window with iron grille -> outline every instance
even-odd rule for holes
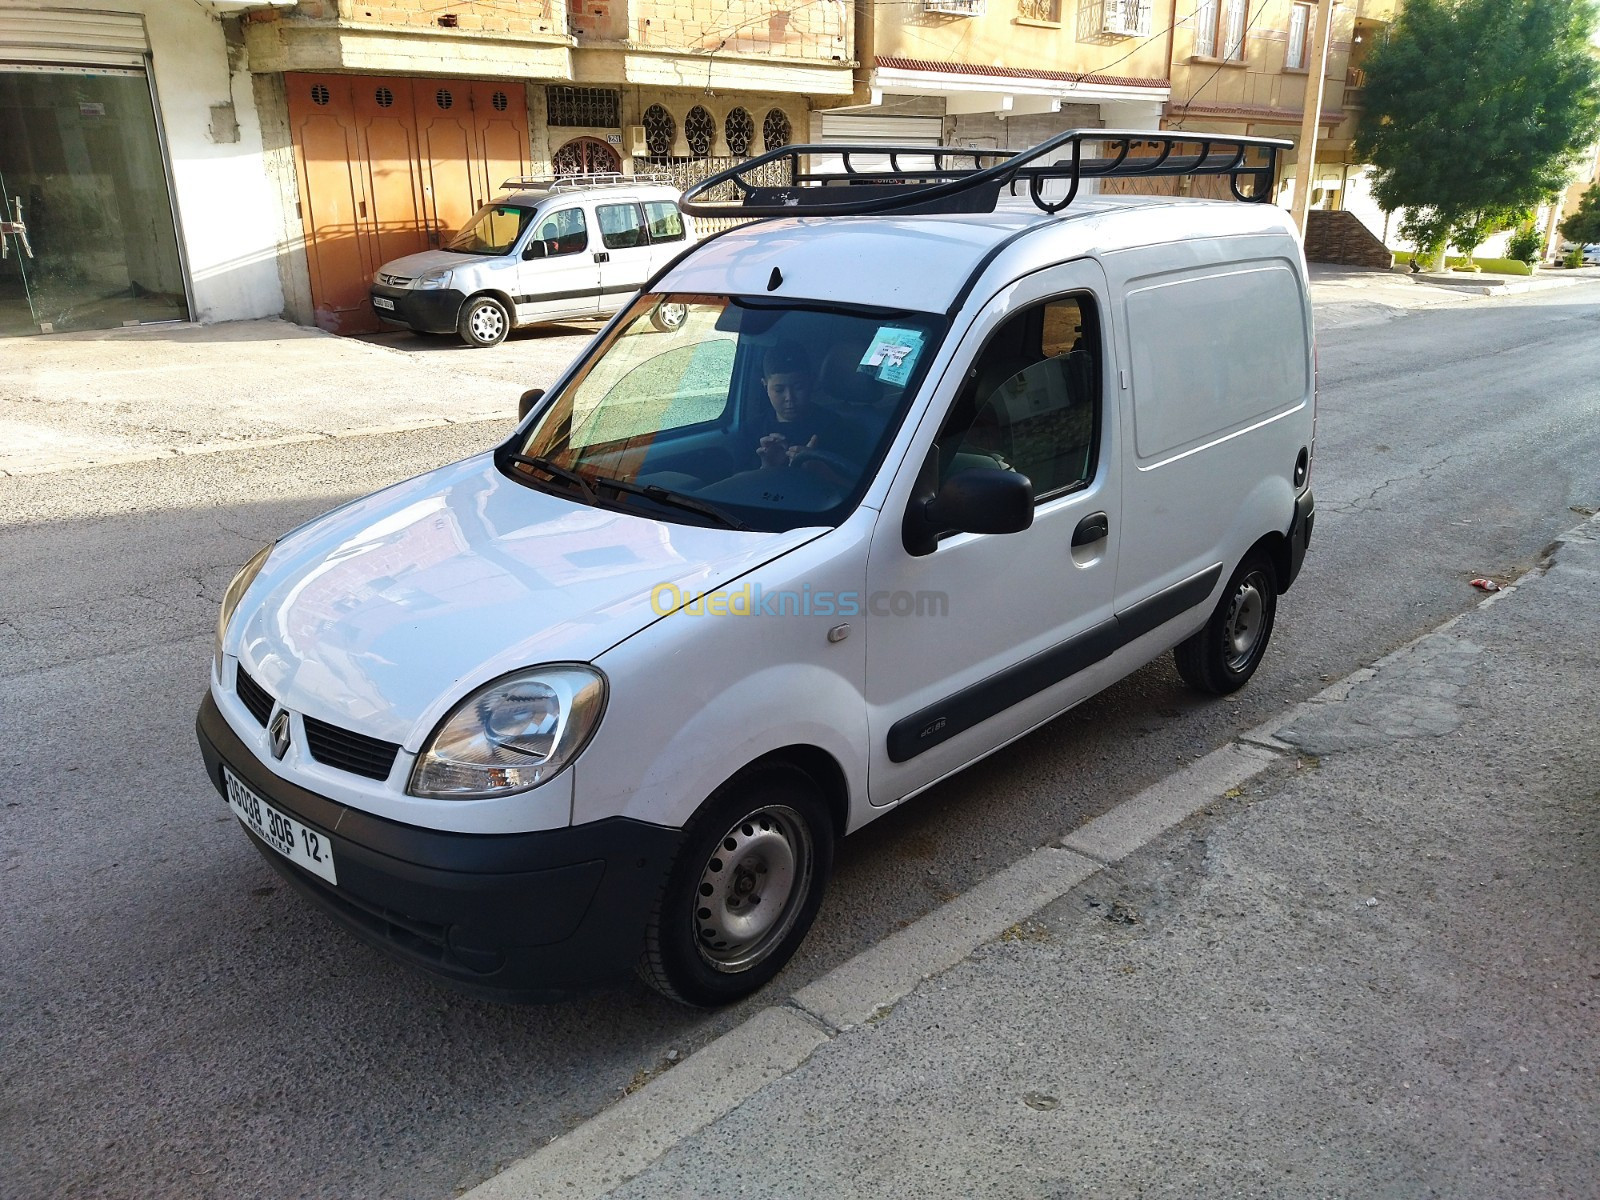
[[[1017,11],[1019,19],[1056,23],[1060,23],[1061,5],[1060,0],[1018,0],[1018,7]]]
[[[1194,17],[1195,40],[1194,55],[1202,57],[1221,58],[1228,61],[1244,61],[1246,34],[1248,27],[1248,0],[1198,0]]]
[[[653,104],[645,110],[642,119],[648,149],[651,157],[665,157],[671,154],[676,134],[676,124],[669,111],[659,104]]]
[[[786,146],[790,143],[792,136],[792,128],[788,117],[782,110],[774,109],[767,113],[763,123],[763,135],[765,147],[768,151]]]
[[[684,135],[692,155],[698,158],[703,158],[709,155],[716,131],[714,117],[703,107],[697,105],[689,110],[684,120]]]
[[[754,134],[754,120],[748,111],[741,107],[730,111],[724,122],[724,131],[730,154],[736,156],[744,156],[749,154]]]
[[[563,86],[548,86],[546,90],[547,110],[547,124],[553,127],[620,128],[620,92],[612,89]]]

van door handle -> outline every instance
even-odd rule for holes
[[[594,261],[598,263],[608,262],[610,260],[609,253],[604,251],[594,252]]]
[[[1105,512],[1097,512],[1084,517],[1075,528],[1071,541],[1073,547],[1083,546],[1106,539],[1109,535],[1109,519]]]

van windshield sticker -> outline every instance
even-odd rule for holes
[[[914,370],[923,347],[923,333],[919,330],[890,326],[879,327],[859,366],[872,368],[881,382],[904,387]]]

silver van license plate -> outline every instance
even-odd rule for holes
[[[294,863],[335,885],[337,881],[331,845],[325,837],[275,809],[224,766],[223,771],[229,804],[240,821],[263,842]]]
[[[392,311],[396,308],[393,301],[389,299],[381,297],[372,297],[372,302],[375,308]]]

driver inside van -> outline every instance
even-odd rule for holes
[[[814,402],[815,375],[805,348],[794,342],[781,342],[768,349],[763,359],[762,383],[771,412],[759,427],[765,430],[755,449],[762,469],[798,466],[815,471],[843,489],[853,485],[860,469],[863,449],[863,431],[847,418]]]

